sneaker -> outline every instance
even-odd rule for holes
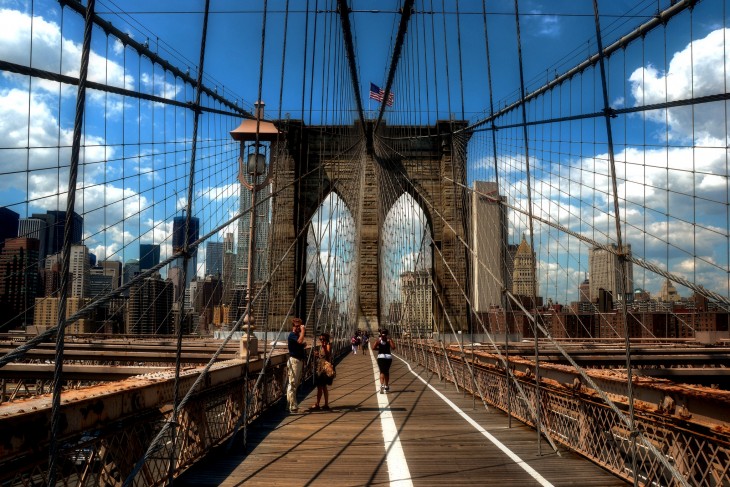
[[[385,386],[381,385],[380,390],[380,394],[385,394]]]
[[[385,385],[387,386],[384,386],[386,392],[389,391],[389,385]]]

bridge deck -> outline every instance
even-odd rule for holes
[[[308,411],[317,392],[305,384],[300,391],[301,405],[299,414],[288,414],[279,406],[249,428],[249,455],[237,447],[226,453],[223,447],[186,472],[175,485],[338,485],[382,485],[401,480],[410,480],[415,485],[498,485],[502,486],[551,485],[610,486],[625,485],[622,481],[573,453],[554,454],[548,443],[543,441],[541,457],[537,455],[536,433],[515,420],[509,429],[507,416],[493,409],[487,411],[478,403],[474,410],[472,398],[456,392],[452,384],[439,382],[438,377],[422,370],[415,370],[434,387],[430,388],[396,358],[391,371],[391,392],[386,395],[376,394],[375,363],[371,356],[358,354],[345,357],[337,367],[337,378],[330,390],[331,411]],[[463,412],[545,479],[542,484],[452,408],[434,389],[450,400]],[[388,434],[387,418],[392,415],[405,462],[397,455],[398,445],[394,442],[387,455],[384,431]]]

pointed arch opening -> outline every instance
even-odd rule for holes
[[[383,325],[397,333],[407,333],[418,336],[428,335],[433,328],[433,281],[432,277],[433,261],[433,234],[426,212],[412,196],[406,193],[400,196],[385,215],[380,238],[380,313]]]
[[[346,336],[349,332],[348,326],[355,322],[356,310],[357,258],[355,222],[352,213],[343,200],[336,192],[331,192],[322,202],[312,216],[307,234],[307,258],[306,283],[307,323],[312,324],[321,331],[327,331],[335,337]]]

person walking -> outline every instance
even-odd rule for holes
[[[334,370],[332,362],[332,349],[330,341],[330,335],[327,333],[322,333],[319,338],[319,349],[317,353],[318,361],[317,373],[315,379],[315,383],[317,387],[317,394],[316,403],[309,409],[316,410],[329,410],[328,397],[328,385],[333,384]],[[321,398],[324,397],[324,405],[320,406]]]
[[[385,395],[389,390],[389,372],[392,362],[392,351],[395,350],[395,345],[392,339],[390,338],[387,330],[384,329],[380,331],[380,335],[371,348],[378,351],[377,362],[380,373],[380,393]]]
[[[292,330],[288,337],[288,343],[289,357],[287,363],[288,384],[287,393],[287,398],[289,411],[293,413],[298,411],[297,392],[303,369],[303,365],[306,359],[306,355],[305,326],[300,318],[296,317],[292,319]]]
[[[362,335],[362,349],[363,355],[365,354],[369,347],[369,335],[367,331],[364,331]]]

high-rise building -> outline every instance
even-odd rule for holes
[[[500,306],[502,302],[502,289],[504,285],[507,253],[507,215],[506,208],[500,203],[503,198],[499,195],[497,182],[474,181],[473,186],[471,213],[471,240],[473,252],[472,257],[473,307],[476,312],[488,311],[491,306]]]
[[[156,244],[140,244],[140,257],[139,262],[140,272],[150,269],[159,264],[160,260],[160,245]]]
[[[135,259],[130,259],[124,264],[122,272],[122,284],[126,284],[132,280],[136,276],[140,273],[140,267],[139,260]]]
[[[113,290],[112,286],[113,276],[105,274],[105,269],[100,266],[90,268],[90,296],[88,297],[95,298],[105,295]]]
[[[33,238],[39,240],[39,267],[42,269],[45,265],[44,259],[49,254],[46,250],[47,236],[47,223],[45,219],[37,218],[24,218],[19,220],[18,231],[18,238]]]
[[[43,220],[43,226],[45,230],[45,244],[44,253],[40,258],[42,261],[47,256],[61,252],[63,248],[64,238],[64,231],[66,219],[66,211],[60,211],[50,210],[43,214],[33,214],[31,218]],[[74,212],[71,222],[71,244],[79,244],[82,242],[83,228],[83,218]]]
[[[171,334],[174,330],[174,319],[172,311],[173,305],[173,287],[170,281],[163,281],[158,274],[154,276],[142,279],[131,288],[127,312],[127,333],[144,335],[155,334]]]
[[[527,242],[524,234],[515,254],[513,266],[512,292],[514,295],[523,296],[530,298],[536,298],[538,293],[536,278],[536,260],[534,251]]]
[[[611,294],[614,301],[624,301],[625,299],[629,302],[633,300],[633,264],[626,259],[623,273],[621,270],[621,266],[619,265],[618,248],[615,244],[610,244],[611,251],[605,250],[599,247],[592,248],[589,252],[589,266],[590,298],[593,303],[599,298],[599,290],[602,289]],[[625,247],[627,256],[631,256],[631,245],[626,243]],[[618,288],[621,282],[621,274],[624,274],[623,289],[621,293]]]
[[[5,207],[0,207],[0,249],[2,249],[5,240],[18,237],[19,218],[19,214]]]
[[[214,321],[213,313],[216,306],[220,306],[222,295],[222,282],[217,276],[207,275],[204,280],[198,282],[197,290],[192,297],[193,307],[200,318],[199,321],[203,331],[208,330]]]
[[[172,238],[173,252],[177,253],[183,250],[185,243],[185,232],[186,216],[179,216],[173,218],[173,233]],[[188,264],[186,272],[185,287],[189,286],[190,282],[197,274],[197,248],[191,254],[188,260]],[[188,231],[187,239],[188,245],[196,241],[199,237],[199,219],[191,216]],[[182,268],[185,260],[180,256],[171,263],[171,268]]]
[[[402,273],[400,277],[401,281],[401,310],[402,316],[401,323],[402,329],[408,330],[419,335],[423,332],[427,333],[433,330],[432,319],[432,289],[430,275],[428,270],[418,270],[414,272],[410,271]]]
[[[590,302],[590,280],[586,277],[579,286],[579,302],[583,303]]]
[[[665,279],[665,280],[662,284],[660,291],[657,297],[659,301],[666,302],[679,302],[681,299],[681,297],[673,284],[669,279]]]
[[[112,289],[117,289],[121,284],[120,280],[122,275],[122,261],[104,260],[98,264],[104,269],[104,275],[111,276],[112,280]]]
[[[236,277],[236,255],[234,245],[233,233],[227,233],[224,238],[223,245],[223,269],[222,273],[223,285],[223,303],[229,305],[232,303],[234,286]]]
[[[44,297],[35,299],[34,318],[34,326],[38,332],[42,332],[58,324],[58,312],[60,297]],[[66,329],[66,334],[72,334],[93,333],[95,324],[94,313],[91,314],[77,320],[70,324]],[[66,301],[66,318],[68,318],[90,303],[91,299],[85,298],[69,297]]]
[[[90,263],[88,249],[85,245],[72,245],[71,249],[69,265],[69,271],[72,276],[72,284],[69,296],[79,298],[88,298],[91,292],[90,283]]]
[[[38,263],[37,265],[39,243],[36,239],[28,238],[13,238],[5,241],[4,247],[0,253],[0,329],[4,330],[8,328],[31,324],[33,319],[33,306],[39,284]]]
[[[215,242],[209,241],[206,245],[206,270],[204,274],[214,276],[221,277],[223,272],[223,266],[224,244],[223,242]]]
[[[255,207],[255,221],[254,264],[253,281],[256,289],[266,282],[268,271],[268,244],[270,201],[268,197],[271,188],[267,185],[256,193],[258,203]],[[237,257],[236,282],[237,287],[247,286],[248,270],[248,252],[250,237],[250,224],[252,200],[250,191],[241,184],[240,209],[244,216],[239,220],[238,233],[238,253]],[[264,181],[265,176],[259,176],[259,184]]]

